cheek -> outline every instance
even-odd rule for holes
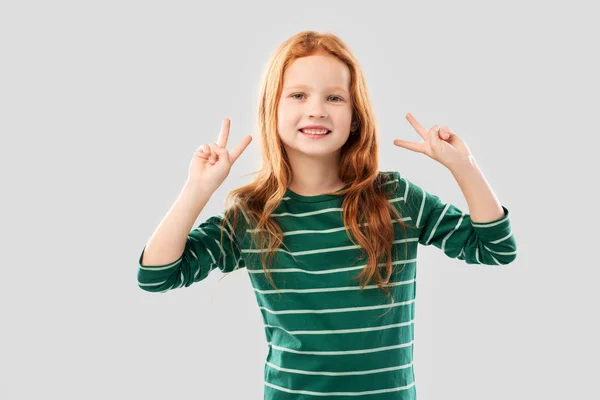
[[[278,114],[277,120],[278,130],[281,132],[285,132],[289,134],[289,132],[294,132],[296,128],[300,122],[301,118],[297,118],[294,114],[287,113],[284,111]]]
[[[284,106],[280,106],[278,109],[277,113],[277,117],[278,125],[283,126],[281,125],[286,125],[289,118],[289,113]]]
[[[292,108],[284,106],[280,106],[278,110],[278,116],[281,121],[287,121],[287,122],[291,121],[296,113]]]

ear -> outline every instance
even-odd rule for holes
[[[356,130],[357,128],[358,123],[355,121],[353,122],[352,122],[351,126],[351,130],[352,132]]]

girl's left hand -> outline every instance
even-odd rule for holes
[[[452,166],[471,158],[471,153],[466,143],[446,126],[440,128],[435,124],[428,132],[409,112],[406,117],[409,122],[424,141],[420,143],[407,141],[398,139],[394,140],[394,145],[406,148],[410,150],[425,154],[450,169]]]

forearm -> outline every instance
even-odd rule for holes
[[[141,263],[142,265],[149,266],[165,265],[176,261],[182,254],[185,248],[187,237],[190,232],[195,221],[202,210],[207,203],[215,190],[208,188],[203,188],[186,182],[178,197],[155,231],[146,245]]]
[[[482,223],[493,221],[501,218],[504,214],[501,204],[495,195],[491,187],[488,183],[473,157],[470,157],[462,162],[449,168],[463,193],[468,205],[470,217],[473,222]]]

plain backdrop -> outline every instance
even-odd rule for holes
[[[501,203],[509,209],[518,248],[517,260],[505,267],[477,266],[446,257],[437,247],[419,247],[415,359],[417,389],[419,400],[466,399],[598,399],[599,315],[598,199],[599,29],[592,2],[546,2],[538,1],[470,2],[260,1],[254,2],[106,1],[3,1],[0,6],[0,114],[2,191],[1,195],[0,399],[262,399],[264,362],[267,351],[264,327],[246,270],[235,271],[219,282],[220,271],[189,287],[162,294],[146,293],[137,286],[136,269],[141,251],[183,187],[192,155],[199,145],[216,141],[223,117],[231,118],[230,149],[249,133],[254,139],[197,219],[196,225],[223,210],[225,194],[249,181],[259,166],[259,139],[254,130],[259,80],[269,56],[282,41],[304,29],[336,33],[348,44],[363,66],[379,127],[380,171],[396,170],[430,192],[468,212],[465,199],[449,171],[431,158],[393,145],[393,139],[421,140],[404,117],[409,111],[426,127],[447,125],[465,140]]]

